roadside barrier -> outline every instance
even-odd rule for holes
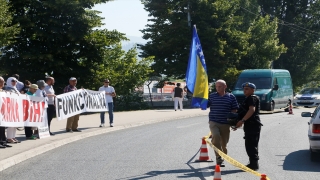
[[[198,162],[212,162],[212,160],[210,160],[208,153],[207,143],[206,143],[205,139],[202,139],[202,142],[200,150],[200,156],[198,160],[195,161]]]
[[[246,172],[248,172],[258,177],[260,177],[262,178],[262,174],[253,170],[249,168],[232,158],[221,151],[216,147],[213,145],[209,139],[209,138],[211,134],[212,133],[208,133],[210,134],[202,138],[206,141],[207,145],[208,144],[226,161],[236,167],[237,167],[242,170]],[[265,175],[265,180],[270,180],[264,173],[263,175]]]
[[[221,166],[217,165],[215,167],[214,177],[213,180],[223,180],[221,178],[221,174],[220,167]]]

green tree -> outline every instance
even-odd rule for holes
[[[142,0],[146,9],[152,18],[148,19],[153,23],[148,24],[146,29],[142,30],[144,39],[151,40],[145,45],[140,45],[143,52],[142,57],[146,57],[151,55],[155,55],[155,62],[152,66],[156,73],[181,78],[185,76],[188,61],[192,29],[188,25],[187,13],[190,13],[192,24],[197,24],[198,34],[201,42],[205,57],[208,71],[209,79],[228,78],[233,79],[229,75],[234,76],[233,70],[237,70],[236,74],[241,70],[247,68],[249,63],[251,68],[265,68],[273,61],[277,59],[281,53],[285,51],[284,45],[278,45],[278,40],[275,33],[277,28],[276,23],[270,21],[268,17],[259,17],[259,9],[250,7],[250,2],[255,2],[252,0],[232,0],[228,1],[220,0],[194,1],[182,0],[162,1]],[[256,63],[257,59],[260,62]],[[265,33],[265,35],[260,34]]]
[[[319,66],[319,56],[320,51],[319,46],[320,28],[319,23],[320,13],[320,1],[300,0],[281,0],[277,1],[273,0],[258,0],[259,4],[261,5],[262,13],[265,15],[269,15],[273,18],[279,18],[279,27],[278,36],[280,40],[288,49],[286,53],[281,55],[279,59],[274,64],[274,68],[280,68],[289,70],[293,80],[294,87],[297,88],[307,82],[312,81],[315,77],[315,74],[318,79],[320,74],[318,70]]]
[[[78,78],[79,86],[84,86],[95,78],[90,69],[95,69],[96,65],[103,61],[104,44],[99,44],[101,37],[96,38],[94,28],[101,25],[101,17],[98,16],[98,12],[90,10],[96,3],[106,2],[109,0],[82,0],[78,1],[74,0],[51,1],[38,0],[40,1],[21,0],[9,1],[10,10],[14,15],[12,24],[19,24],[21,31],[15,42],[3,49],[5,54],[1,60],[2,68],[10,75],[14,73],[19,73],[22,79],[28,79],[34,82],[40,79],[44,79],[44,74],[54,72],[53,76],[57,79],[56,88],[59,93],[62,89],[68,82],[68,78],[74,76]],[[112,35],[106,38],[113,39]]]
[[[12,42],[13,42],[15,37],[19,31],[19,29],[17,25],[12,23],[12,18],[13,20],[12,14],[9,9],[9,6],[7,1],[5,0],[0,0],[0,47],[3,47],[8,45]],[[0,51],[0,55],[2,52],[3,51]]]

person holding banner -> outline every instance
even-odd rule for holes
[[[32,127],[27,127],[23,128],[25,129],[25,135],[27,140],[36,140],[37,138],[37,137],[33,135],[33,132]],[[35,96],[35,93],[38,89],[38,85],[34,84],[31,84],[29,87],[29,92],[28,90],[26,94],[30,96]]]
[[[17,79],[14,77],[9,77],[7,80],[7,85],[5,89],[7,91],[15,93],[20,94],[19,91],[16,87],[17,83]],[[8,127],[7,130],[7,143],[20,143],[20,141],[19,141],[15,138],[16,134],[16,127]]]
[[[73,133],[74,132],[80,132],[82,131],[78,129],[78,123],[80,115],[78,113],[77,115],[67,118],[66,131],[67,132]],[[69,80],[69,85],[64,88],[64,93],[66,93],[70,92],[75,91],[77,90],[76,86],[77,82],[77,79],[75,77],[71,77]]]
[[[53,88],[54,82],[55,82],[53,77],[48,77],[46,78],[46,82],[47,86],[44,89],[48,97],[48,105],[47,112],[48,122],[49,132],[52,137],[55,134],[50,131],[51,122],[55,114],[55,92]]]
[[[0,148],[13,147],[9,145],[7,145],[7,139],[5,133],[5,127],[1,126],[0,127]],[[3,77],[0,76],[0,92],[3,92],[3,89],[2,89],[4,86],[4,81]]]
[[[100,90],[98,91],[104,91],[105,93],[106,100],[108,105],[108,109],[109,119],[110,127],[113,127],[113,97],[117,96],[116,95],[114,88],[111,86],[109,86],[110,81],[107,79],[104,80],[104,85],[98,89]],[[101,125],[98,127],[104,127],[105,121],[105,112],[101,112],[100,115]]]

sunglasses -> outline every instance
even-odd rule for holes
[[[18,82],[14,80],[13,80],[10,82]]]

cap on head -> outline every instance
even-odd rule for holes
[[[39,80],[38,79],[37,84],[39,88],[47,86],[47,85],[44,80]]]
[[[34,89],[38,89],[38,85],[36,84],[32,84],[28,87]]]
[[[242,84],[242,88],[247,87],[249,87],[253,89],[257,89],[256,88],[255,84],[248,82],[246,82]]]
[[[75,77],[72,77],[68,80],[72,81],[77,80]]]

